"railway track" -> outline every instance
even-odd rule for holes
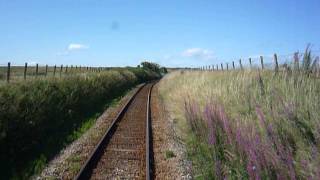
[[[152,139],[150,129],[151,129],[150,122],[150,100],[153,83],[142,85],[125,105],[114,120],[109,128],[106,132],[77,175],[74,179],[76,180],[89,179],[148,179],[152,178],[150,160],[152,157],[150,152],[152,152],[152,145],[150,146]]]

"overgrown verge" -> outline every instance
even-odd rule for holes
[[[187,144],[188,156],[192,160],[195,177],[199,179],[308,179],[319,179],[320,175],[320,118],[320,79],[310,71],[289,69],[286,71],[275,73],[271,71],[260,71],[256,70],[248,71],[212,72],[177,72],[170,74],[161,81],[161,92],[170,106],[177,115],[180,124],[185,134],[184,139]]]
[[[85,128],[92,123],[92,118],[97,112],[101,112],[104,106],[113,99],[121,95],[126,91],[139,83],[159,78],[158,74],[151,71],[140,68],[127,68],[129,69],[112,70],[95,74],[88,74],[84,76],[73,76],[60,79],[48,79],[44,80],[23,82],[0,87],[0,176],[6,179],[13,178],[25,179],[33,174],[38,172],[44,167],[45,163],[53,157],[59,150],[79,136],[79,128]]]

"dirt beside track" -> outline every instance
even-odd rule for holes
[[[152,93],[151,100],[151,118],[153,138],[154,165],[154,179],[165,180],[192,179],[191,173],[191,164],[186,160],[185,149],[184,145],[177,140],[177,136],[174,129],[174,125],[173,120],[169,117],[167,112],[161,101],[159,96],[158,89],[159,83],[154,86]],[[168,152],[173,152],[173,157],[167,157],[166,154]]]

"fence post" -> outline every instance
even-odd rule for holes
[[[264,67],[263,56],[260,56],[261,66],[262,69],[264,69]]]
[[[69,72],[68,71],[68,64],[65,69],[65,73]]]
[[[249,58],[250,69],[252,69],[252,60],[253,59]]]
[[[26,80],[27,70],[27,63],[25,63],[24,70],[24,80]]]
[[[61,79],[63,69],[63,65],[61,65],[60,70],[60,77]]]
[[[239,59],[240,69],[243,70],[243,68],[242,64],[241,59]]]
[[[213,64],[212,67],[212,71],[216,70],[215,69]]]
[[[10,76],[11,68],[11,64],[12,63],[8,62],[7,71],[7,81],[9,84],[10,80]]]
[[[228,63],[226,63],[227,70],[228,72],[229,66],[228,68]]]
[[[47,76],[48,70],[48,65],[46,65],[45,74],[45,76]]]
[[[277,54],[275,52],[274,56],[275,66],[275,72],[277,73],[279,69],[278,62]]]
[[[56,71],[56,65],[54,65],[53,77],[55,77]]]
[[[218,67],[217,63],[216,66],[216,70],[219,70]]]
[[[233,69],[235,69],[235,65],[233,60],[232,63]]]
[[[38,62],[36,65],[36,78],[38,75]]]
[[[221,69],[223,72],[223,64],[221,62]]]

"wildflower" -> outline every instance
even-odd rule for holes
[[[208,144],[213,145],[215,144],[216,140],[215,133],[215,129],[213,124],[213,120],[212,113],[210,106],[207,105],[205,109],[205,115],[207,122],[207,126],[209,131],[208,134]]]

